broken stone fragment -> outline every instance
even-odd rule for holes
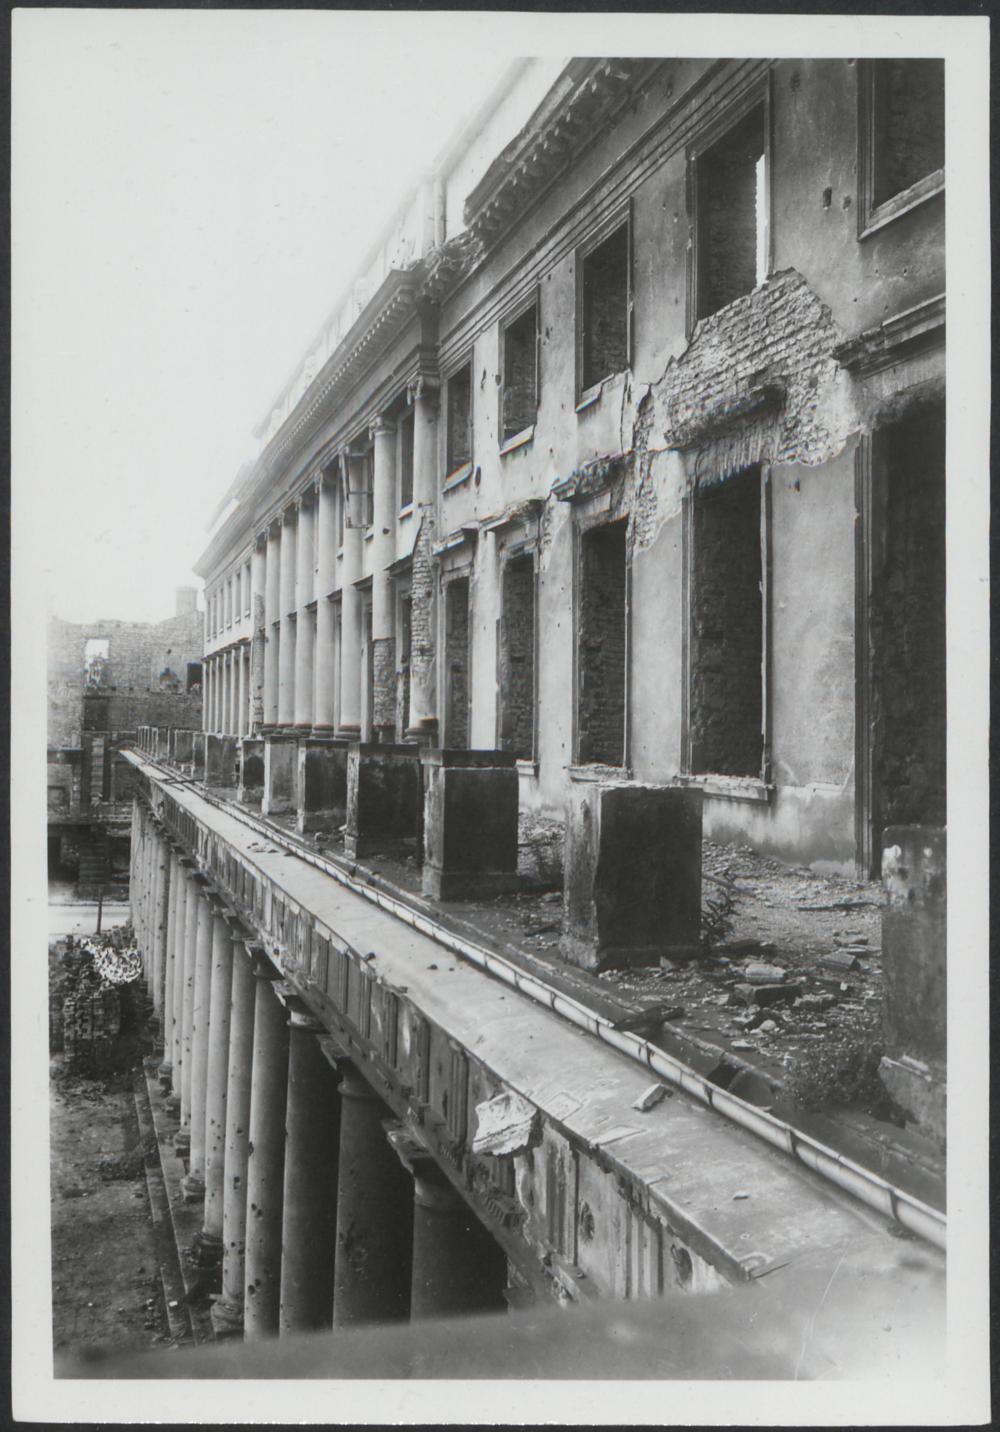
[[[651,1109],[661,1102],[670,1092],[663,1083],[655,1083],[645,1090],[634,1102],[632,1107],[641,1112],[645,1112]]]
[[[836,949],[822,955],[819,962],[821,967],[843,971],[853,971],[859,968],[857,957],[848,950]]]
[[[786,978],[786,972],[783,968],[770,964],[759,962],[749,962],[744,968],[744,978],[752,984],[775,984],[784,982]]]
[[[796,1002],[796,1008],[807,1012],[821,1012],[834,1006],[837,1002],[835,997],[831,994],[803,994]]]

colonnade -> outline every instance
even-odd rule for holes
[[[366,681],[374,695],[367,720],[373,739],[392,740],[395,724],[395,595],[393,571],[398,515],[396,422],[388,412],[373,419],[361,443],[350,443],[256,534],[251,557],[252,633],[235,645],[204,658],[204,730],[233,735],[270,733],[359,738],[363,733]],[[421,377],[408,390],[413,413],[413,522],[428,549],[436,529],[438,384]],[[437,703],[432,582],[422,581],[413,590],[414,623],[424,634],[410,676],[410,734],[434,733]],[[371,581],[371,645],[366,642],[363,586]],[[364,671],[363,654],[367,646],[370,671]]]
[[[162,1035],[162,1060],[158,1071],[165,1107],[178,1119],[173,1148],[188,1164],[182,1187],[185,1200],[204,1209],[191,1257],[218,1280],[212,1315],[217,1334],[260,1338],[313,1329],[503,1308],[507,1259],[436,1162],[372,1089],[355,1064],[336,1046],[201,873],[146,808],[137,802],[134,822],[132,907],[143,967]]]

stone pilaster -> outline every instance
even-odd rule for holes
[[[276,521],[267,529],[265,580],[265,619],[264,686],[262,698],[263,724],[265,731],[274,729],[278,720],[279,665],[280,651],[280,602],[281,526]]]
[[[438,386],[422,376],[411,391],[414,407],[414,519],[418,524],[412,559],[411,576],[410,726],[407,734],[420,740],[422,744],[435,744],[438,730],[437,695],[437,614],[436,609],[437,571],[432,549],[436,540],[439,466],[437,455]]]
[[[338,733],[348,738],[357,738],[361,732],[362,682],[362,599],[356,585],[362,574],[363,506],[362,457],[347,453],[344,462],[346,477],[342,583],[340,713]]]
[[[279,668],[278,679],[278,726],[289,730],[294,724],[295,702],[295,656],[296,634],[295,611],[296,577],[296,508],[290,507],[283,512],[281,532],[281,560],[279,598],[280,616]]]

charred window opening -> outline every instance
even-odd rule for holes
[[[447,677],[446,716],[447,723],[446,742],[451,748],[464,749],[469,747],[470,706],[469,661],[470,613],[470,584],[468,578],[457,578],[447,583],[445,602],[445,652]]]
[[[871,81],[873,88],[873,201],[877,206],[944,166],[944,61],[940,59],[887,59],[874,61]]]
[[[615,766],[624,764],[626,681],[626,523],[622,521],[590,530],[581,538],[578,679],[578,758],[581,763],[601,763]]]
[[[414,416],[412,410],[402,416],[399,426],[399,508],[403,509],[412,505],[413,499],[414,449]]]
[[[873,663],[874,813],[876,832],[895,824],[946,824],[945,427],[943,408],[930,408],[874,433],[873,464],[884,492],[884,542],[872,590],[871,657]]]
[[[628,368],[629,362],[629,315],[630,293],[629,262],[629,225],[625,223],[582,259],[580,284],[581,322],[580,345],[580,380],[583,391]]]
[[[529,554],[508,561],[503,570],[500,645],[500,748],[524,759],[531,759],[534,753],[535,660],[535,580],[533,559]]]
[[[765,107],[760,103],[696,158],[694,174],[696,271],[697,275],[696,318],[709,316],[762,283],[767,273],[767,225],[765,135]]]
[[[752,467],[723,482],[696,490],[693,496],[692,515],[689,727],[691,772],[759,778],[763,773],[764,573],[762,542],[762,482],[760,468]]]
[[[472,435],[471,420],[472,398],[472,370],[470,362],[448,378],[446,400],[447,430],[447,468],[449,475],[471,463],[472,455]]]
[[[538,311],[535,303],[530,308],[507,325],[503,331],[503,376],[501,442],[506,442],[532,426],[536,421],[538,391],[537,384]]]

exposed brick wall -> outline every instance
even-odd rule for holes
[[[586,388],[606,377],[624,370],[628,365],[628,228],[624,225],[585,258],[582,284],[584,317],[582,385]]]
[[[618,522],[586,532],[581,539],[581,582],[579,628],[578,752],[580,761],[621,765],[624,759],[624,729],[626,682],[626,523]]]
[[[395,717],[397,741],[404,742],[409,724],[410,669],[412,647],[412,599],[405,596],[400,603],[400,639],[396,676],[396,706]]]
[[[762,620],[760,524],[760,474],[756,467],[719,485],[697,491],[693,497],[690,651],[690,725],[692,769],[697,772],[759,777],[762,764]]]
[[[411,564],[411,659],[410,663],[411,679],[419,680],[425,689],[432,677],[435,659],[435,602],[436,564],[432,550],[435,538],[435,522],[432,508],[421,512],[419,529],[414,546]]]
[[[469,578],[457,578],[447,584],[445,594],[445,621],[446,625],[445,654],[448,711],[446,743],[451,748],[467,748],[469,744],[470,712],[469,667]]]
[[[372,723],[375,730],[388,740],[392,739],[396,720],[396,695],[395,640],[391,637],[372,640],[371,644],[372,658]]]
[[[711,314],[755,287],[757,239],[756,164],[763,151],[763,112],[759,107],[724,135],[721,140],[697,160],[698,316]]]
[[[501,728],[500,748],[524,758],[533,756],[534,705],[535,613],[534,570],[532,558],[527,555],[507,562],[503,572],[500,659]]]
[[[885,563],[874,584],[872,623],[874,762],[877,831],[889,825],[946,824],[945,484],[943,412],[937,409],[918,414],[876,434],[874,461],[884,468],[886,486]]]
[[[843,448],[848,379],[831,353],[844,336],[826,308],[797,272],[789,269],[699,323],[684,355],[671,362],[649,396],[649,426],[645,431],[649,447],[691,448],[691,475],[699,480],[716,480],[762,461],[823,463]],[[763,390],[771,390],[782,400],[754,415],[745,411]]]
[[[876,61],[875,100],[876,121],[875,202],[879,204],[944,164],[944,61],[939,59],[897,59]]]
[[[152,692],[144,695],[112,694],[105,696],[85,696],[81,702],[83,714],[82,723],[83,731],[97,731],[114,732],[135,731],[141,725],[194,729],[201,729],[202,717],[201,692],[186,693]]]

